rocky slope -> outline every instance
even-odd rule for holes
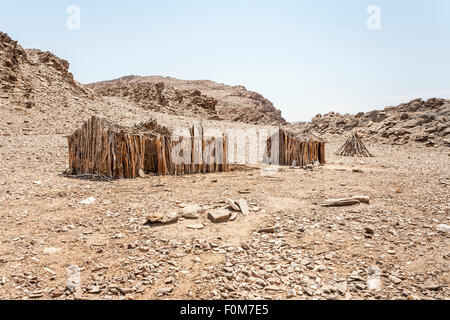
[[[198,117],[205,119],[221,120],[216,111],[217,99],[203,95],[197,90],[179,90],[167,85],[162,82],[154,83],[142,83],[134,82],[130,83],[116,82],[108,82],[104,83],[94,84],[90,86],[98,95],[109,97],[120,97],[128,100],[146,109],[164,113],[194,117]]]
[[[68,133],[67,127],[74,128],[73,124],[82,117],[87,109],[87,105],[102,104],[100,97],[96,97],[89,89],[75,81],[72,75],[68,70],[69,66],[68,62],[57,57],[51,53],[34,49],[24,50],[17,42],[12,40],[7,34],[0,32],[0,135],[4,135],[22,133],[26,134],[33,132],[41,134],[46,133]]]
[[[0,32],[0,135],[21,134],[69,134],[93,114],[109,118],[114,121],[128,122],[145,121],[156,112],[169,115],[193,117],[211,120],[227,120],[258,124],[271,124],[286,123],[279,110],[275,109],[271,103],[260,95],[246,90],[242,87],[232,87],[216,84],[210,81],[183,81],[170,78],[154,77],[143,78],[137,77],[128,77],[113,81],[99,83],[88,86],[78,83],[69,71],[69,63],[49,52],[45,52],[35,49],[24,49],[5,33]]]
[[[450,101],[438,98],[433,98],[426,101],[421,99],[417,99],[396,106],[386,107],[383,111],[377,110],[364,113],[362,112],[355,115],[345,114],[344,115],[334,112],[323,115],[320,114],[313,118],[310,123],[301,123],[294,126],[322,134],[328,134],[339,135],[346,134],[353,131],[358,131],[364,138],[374,141],[378,141],[390,144],[406,144],[412,142],[422,143],[428,146],[450,146],[450,130],[449,126],[450,116]]]
[[[64,100],[64,96],[70,94],[77,97],[92,100],[93,98],[92,92],[74,80],[72,75],[68,70],[70,64],[66,61],[57,57],[49,52],[44,52],[34,49],[25,50],[15,41],[12,40],[7,34],[0,32],[0,86],[1,98],[10,102],[14,102],[21,106],[31,109],[38,104],[52,103],[57,101]],[[48,93],[53,93],[56,100],[51,99],[54,97],[48,95]]]
[[[203,96],[198,92],[184,92],[156,84],[143,85],[141,89],[135,91],[134,101],[138,101],[139,95],[151,95],[155,99],[152,110],[145,110],[139,105],[129,99],[119,98],[105,98],[97,94],[86,86],[75,81],[69,70],[69,63],[49,52],[45,52],[35,49],[24,49],[15,41],[10,38],[7,34],[0,32],[0,136],[5,136],[21,134],[29,135],[40,134],[70,134],[92,115],[97,115],[125,123],[133,123],[145,121],[154,116],[154,111],[170,113],[172,105],[166,105],[168,100],[178,100],[174,113],[185,116],[190,115],[210,119],[218,118],[215,108],[216,101],[212,98]],[[183,101],[190,106],[190,112],[185,108],[179,108]]]
[[[131,76],[127,76],[115,80],[96,83],[89,86],[101,94],[108,95],[110,94],[123,96],[130,92],[133,100],[145,105],[154,105],[154,97],[152,94],[148,96],[134,92],[140,89],[143,84],[155,84],[162,83],[167,87],[172,87],[178,90],[199,92],[203,95],[211,97],[218,101],[216,107],[217,112],[219,117],[225,120],[256,124],[287,124],[286,120],[281,115],[281,111],[275,108],[271,102],[258,93],[246,90],[244,86],[230,86],[213,82],[208,80],[181,80],[169,77],[151,76],[147,77]]]

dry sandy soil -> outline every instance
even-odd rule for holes
[[[436,229],[439,224],[450,224],[449,213],[450,159],[448,149],[420,147],[416,145],[395,146],[367,144],[376,157],[370,159],[337,157],[332,154],[344,140],[331,141],[327,145],[327,164],[312,171],[286,167],[273,175],[262,175],[259,169],[177,177],[150,177],[133,180],[97,181],[68,178],[61,173],[67,168],[67,143],[62,135],[0,135],[0,299],[323,299],[449,299],[449,233]],[[239,214],[236,221],[216,225],[208,221],[206,212],[213,208],[225,208],[225,198],[246,198],[252,211],[247,217]],[[153,213],[180,212],[182,207],[189,204],[199,204],[205,211],[198,220],[181,220],[174,224],[162,226],[146,226],[146,215]],[[322,200],[362,194],[370,197],[370,204],[361,204],[349,207],[327,208],[320,206]],[[71,285],[73,270],[79,268],[80,289]],[[84,205],[79,202],[90,197],[97,199],[94,204]],[[188,225],[204,223],[202,230],[190,230]],[[267,226],[274,233],[258,232]]]

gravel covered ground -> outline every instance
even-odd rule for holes
[[[414,145],[396,146],[368,144],[375,158],[343,158],[332,155],[344,140],[338,139],[327,144],[327,165],[310,170],[283,168],[275,175],[262,175],[259,169],[177,177],[152,177],[108,182],[67,178],[61,174],[67,167],[67,147],[65,138],[58,135],[0,136],[0,298],[7,299],[336,299],[449,299],[449,263],[450,159],[449,148],[428,148]],[[252,212],[248,216],[238,215],[235,221],[215,225],[206,218],[209,210],[226,207],[226,198],[246,199]],[[183,206],[198,204],[200,217],[195,220],[181,218],[177,223],[159,226],[146,225],[146,216],[155,213],[182,212]],[[370,196],[370,204],[327,208],[319,205],[325,200],[357,195]],[[79,203],[91,197],[96,198],[93,204]]]

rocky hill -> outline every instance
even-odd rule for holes
[[[361,135],[367,139],[390,144],[406,144],[412,142],[422,143],[428,146],[450,146],[450,129],[449,125],[450,119],[450,101],[438,98],[433,98],[428,100],[416,99],[409,102],[394,106],[387,107],[383,110],[378,110],[354,115],[331,112],[324,115],[320,114],[313,118],[310,123],[297,124],[296,126],[321,134],[332,134],[339,135],[346,134],[353,131],[358,131]]]
[[[75,81],[72,75],[68,70],[69,66],[68,62],[55,56],[51,53],[33,49],[23,49],[17,42],[12,40],[7,34],[0,32],[0,134],[22,133],[27,134],[33,132],[41,134],[46,133],[67,133],[76,126],[78,120],[85,114],[102,110],[104,106],[100,97],[96,97],[89,89]]]
[[[0,32],[0,136],[15,134],[69,134],[92,115],[99,115],[117,121],[134,123],[138,121],[144,121],[153,116],[152,112],[157,111],[185,116],[194,116],[207,119],[219,119],[215,107],[217,101],[212,98],[203,96],[197,91],[190,92],[177,90],[162,84],[138,84],[131,87],[133,99],[115,97],[106,98],[96,93],[86,86],[77,82],[69,71],[69,63],[49,52],[45,52],[35,49],[24,49],[5,33]],[[134,103],[142,97],[147,97],[153,101],[151,108],[143,108],[143,104]],[[124,96],[128,95],[123,91]]]
[[[151,76],[147,77],[131,76],[127,76],[115,80],[96,83],[88,85],[97,92],[104,95],[123,96],[131,95],[131,98],[142,105],[150,106],[155,105],[155,100],[154,91],[148,96],[139,92],[142,88],[143,84],[151,84],[155,85],[161,83],[168,87],[172,87],[183,92],[199,92],[203,95],[214,98],[217,102],[216,108],[218,116],[224,120],[258,124],[287,124],[286,120],[281,116],[281,111],[275,108],[271,102],[258,93],[246,90],[244,86],[230,86],[218,83],[208,80],[181,80],[169,77]]]
[[[7,34],[0,32],[0,90],[2,99],[7,99],[11,102],[13,101],[21,105],[25,105],[27,109],[31,109],[38,103],[52,103],[52,97],[47,94],[49,90],[53,89],[57,99],[64,95],[70,94],[92,100],[93,98],[92,92],[74,80],[72,75],[68,70],[70,64],[66,61],[57,57],[49,52],[44,52],[34,49],[25,50],[15,41],[12,40]]]
[[[247,91],[244,87],[233,87],[217,84],[211,81],[184,81],[171,78],[155,77],[144,78],[131,76],[117,80],[88,85],[77,82],[69,71],[69,62],[59,58],[53,54],[35,49],[25,49],[5,33],[0,32],[0,135],[21,134],[68,134],[93,114],[124,122],[135,122],[137,117],[146,120],[155,112],[170,115],[193,117],[211,120],[227,120],[258,124],[286,124],[280,113],[267,99],[256,93]]]
[[[109,97],[118,97],[126,99],[146,109],[169,114],[180,115],[192,117],[198,117],[204,119],[221,120],[216,110],[217,100],[211,97],[206,96],[197,90],[179,90],[167,85],[162,82],[152,83],[147,83],[133,82],[129,83],[119,82],[107,82],[90,85],[90,88],[94,90],[98,95]]]

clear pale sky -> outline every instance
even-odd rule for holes
[[[123,1],[83,0],[61,1],[0,0],[0,30],[7,33],[25,47],[50,51],[71,63],[70,69],[78,82],[87,83],[133,74],[170,76],[182,79],[208,79],[231,85],[244,85],[247,89],[259,92],[272,101],[288,121],[310,120],[315,114],[331,111],[355,113],[397,104],[419,97],[450,97],[450,0],[359,0],[259,1],[231,0]],[[81,29],[71,31],[66,24],[69,15],[66,11],[70,5],[78,5],[81,10]],[[377,5],[381,10],[381,29],[369,30],[366,25],[369,15],[366,11],[370,5]]]

